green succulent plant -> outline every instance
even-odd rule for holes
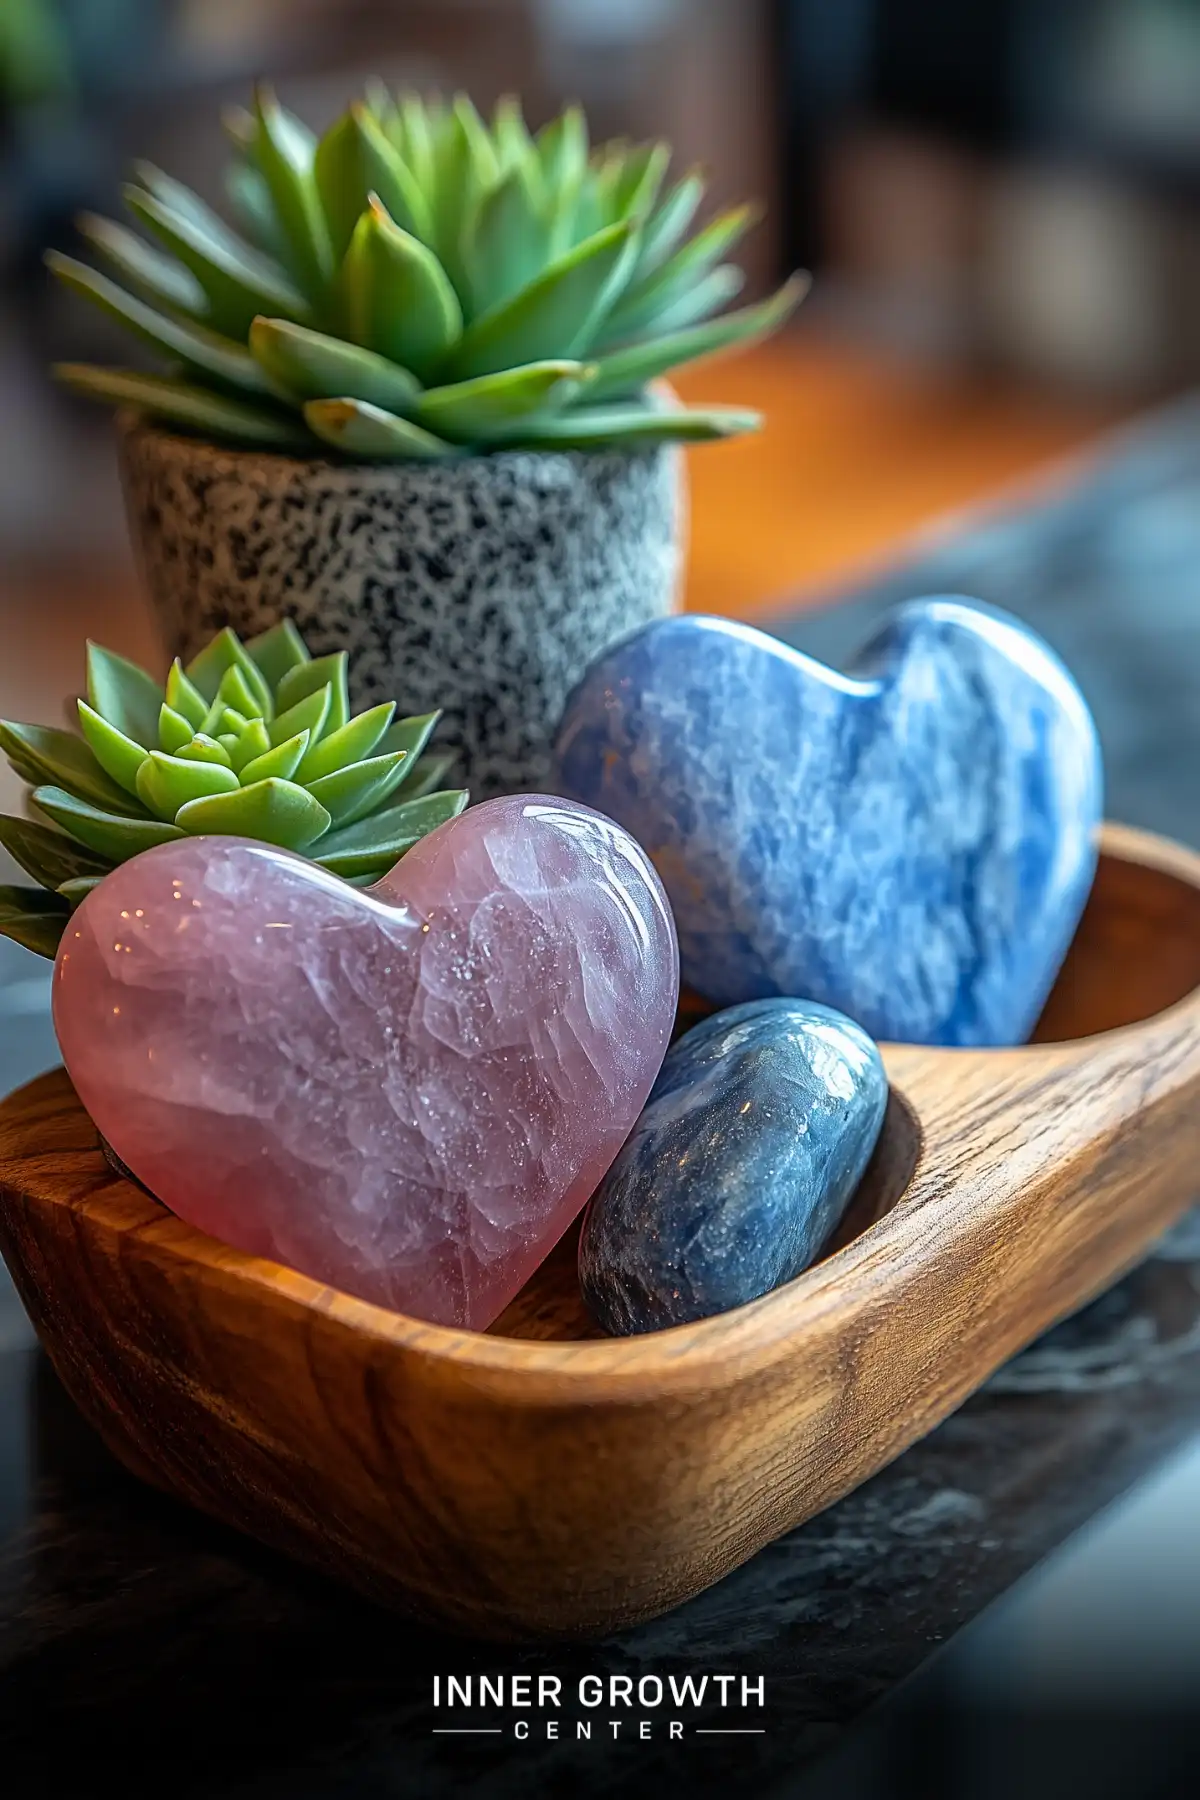
[[[379,879],[413,843],[464,809],[467,792],[440,789],[454,753],[422,756],[440,714],[395,719],[394,702],[350,716],[345,652],[312,658],[295,626],[286,621],[243,645],[229,628],[219,633],[184,669],[177,658],[163,687],[141,668],[92,643],[87,648],[87,699],[77,702],[82,736],[52,728],[0,721],[0,748],[17,774],[31,785],[30,804],[48,823],[0,815],[0,843],[40,887],[0,886],[0,933],[52,958],[71,910],[116,866],[152,846],[190,835],[235,835],[291,848],[360,887]]]
[[[56,275],[131,329],[175,365],[166,377],[67,363],[56,371],[72,388],[205,435],[308,455],[333,448],[356,460],[428,459],[507,446],[597,448],[728,436],[757,427],[759,415],[731,408],[666,406],[649,385],[678,365],[774,330],[802,298],[808,279],[799,275],[764,303],[721,313],[742,285],[742,272],[726,258],[755,216],[750,206],[732,208],[691,232],[706,184],[694,170],[667,188],[668,146],[609,143],[590,151],[585,115],[574,106],[532,135],[515,100],[502,100],[489,125],[463,95],[448,105],[378,89],[339,118],[319,140],[260,86],[252,108],[227,119],[235,150],[226,188],[237,231],[186,187],[146,163],[124,195],[131,214],[156,243],[113,221],[85,214],[80,231],[122,282],[54,251],[46,258]]]

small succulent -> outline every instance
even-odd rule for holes
[[[56,372],[75,389],[208,436],[308,455],[334,449],[359,460],[426,459],[508,446],[588,449],[729,436],[758,426],[758,414],[727,408],[688,409],[664,404],[650,384],[680,364],[774,330],[808,286],[799,276],[762,304],[720,314],[744,279],[726,255],[754,219],[751,207],[728,209],[689,236],[706,184],[694,170],[664,191],[671,151],[665,144],[590,146],[584,114],[572,106],[533,136],[515,100],[501,101],[489,126],[464,95],[450,105],[378,89],[339,118],[319,140],[260,86],[252,110],[238,110],[227,120],[236,151],[226,188],[237,231],[189,189],[146,163],[124,195],[130,211],[157,244],[113,221],[85,214],[81,233],[126,285],[54,251],[46,258],[54,272],[171,360],[166,377],[67,363]]]
[[[16,773],[32,785],[29,803],[49,824],[0,815],[0,843],[41,887],[0,886],[0,933],[52,957],[70,912],[112,868],[150,847],[188,835],[235,835],[287,847],[362,887],[378,880],[413,843],[464,809],[467,792],[439,789],[454,754],[430,755],[416,768],[440,714],[395,719],[394,702],[350,716],[345,652],[312,658],[295,626],[286,621],[245,644],[225,628],[184,669],[177,658],[162,688],[145,670],[94,644],[87,646],[87,699],[77,702],[82,737],[55,728],[0,722],[0,746]]]

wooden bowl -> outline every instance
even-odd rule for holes
[[[144,1479],[381,1600],[458,1630],[498,1638],[581,1637],[605,1633],[674,1607],[861,1482],[943,1418],[1013,1352],[1115,1279],[1194,1197],[1200,1156],[1200,857],[1142,834],[1109,827],[1093,896],[1033,1046],[995,1053],[887,1047],[894,1092],[878,1153],[850,1215],[822,1261],[783,1289],[721,1317],[630,1340],[599,1340],[578,1299],[571,1233],[488,1335],[449,1331],[386,1312],[201,1236],[108,1168],[92,1125],[62,1071],[40,1078],[0,1107],[0,1242],[18,1288],[63,1383],[118,1457]]]

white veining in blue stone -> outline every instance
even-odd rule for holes
[[[846,1210],[870,1159],[884,1119],[889,1088],[878,1049],[856,1024],[828,1007],[786,999],[769,999],[727,1009],[695,1026],[670,1049],[646,1107],[588,1209],[580,1239],[579,1268],[583,1296],[599,1322],[616,1335],[643,1332],[709,1316],[755,1299],[798,1274],[813,1261]]]
[[[556,749],[559,788],[621,822],[643,845],[659,870],[676,914],[684,983],[720,1005],[771,995],[802,995],[841,1009],[877,1038],[962,1046],[1016,1044],[1028,1037],[1067,949],[1094,876],[1102,787],[1097,733],[1079,689],[1047,645],[1007,615],[953,597],[913,601],[894,612],[845,676],[747,626],[693,615],[663,620],[626,639],[594,664],[568,702]]]

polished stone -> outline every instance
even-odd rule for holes
[[[847,1012],[876,1038],[954,1045],[1006,1045],[1027,1038],[1070,942],[1094,873],[1101,793],[1099,748],[1088,708],[1064,667],[1035,635],[1005,615],[955,599],[930,599],[897,608],[861,654],[852,675],[841,675],[752,628],[716,619],[683,616],[648,627],[600,658],[570,699],[558,741],[560,789],[618,819],[645,846],[664,881],[676,915],[684,983],[719,1005],[775,994],[809,996]]]
[[[858,1026],[827,1007],[786,999],[769,999],[732,1008],[703,1021],[672,1046],[644,1112],[587,1211],[580,1241],[579,1266],[584,1297],[600,1323],[615,1334],[641,1332],[702,1318],[750,1301],[797,1275],[811,1263],[840,1220],[860,1181],[880,1133],[889,1088],[878,1049]]]
[[[674,1019],[678,978],[674,929],[660,884],[639,848],[612,822],[564,801],[528,796],[491,801],[442,826],[421,841],[367,893],[284,851],[235,839],[190,839],[153,849],[115,871],[83,902],[62,942],[55,976],[54,1018],[66,1065],[86,1108],[121,1160],[174,1212],[225,1243],[279,1261],[346,1292],[443,1324],[485,1328],[501,1312],[588,1198],[637,1117],[661,1065]]]

